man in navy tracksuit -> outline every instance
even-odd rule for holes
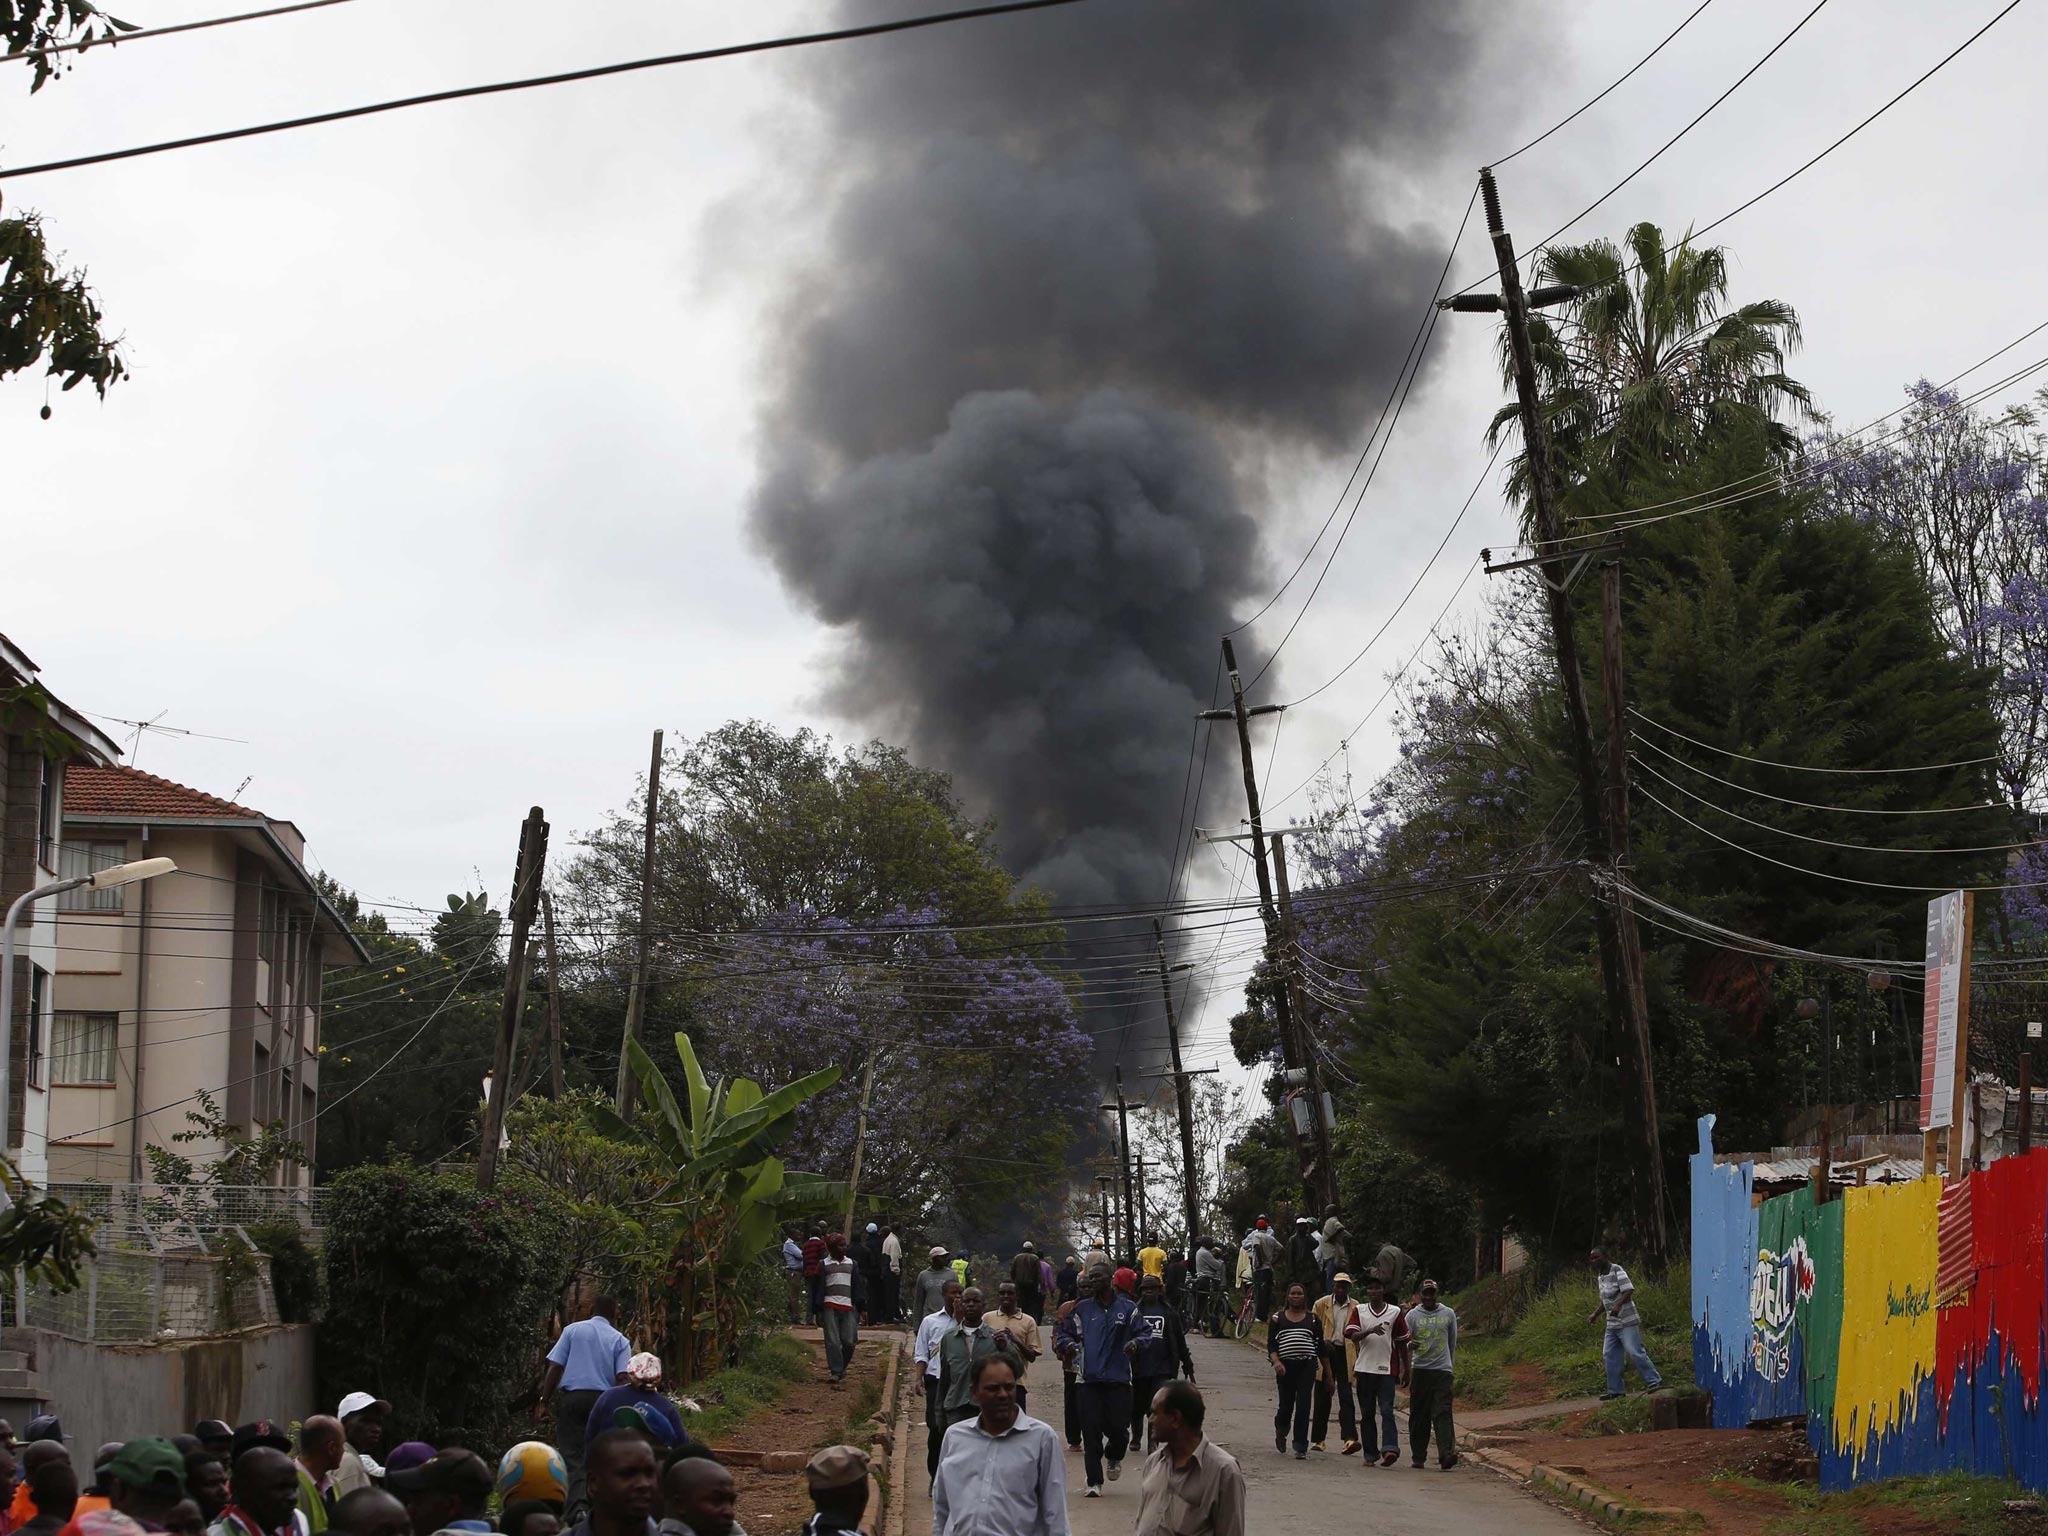
[[[1107,1463],[1107,1478],[1116,1481],[1129,1446],[1132,1380],[1129,1346],[1133,1340],[1138,1311],[1134,1303],[1114,1291],[1110,1270],[1098,1267],[1083,1280],[1086,1293],[1073,1312],[1082,1337],[1080,1396],[1087,1497],[1100,1497]]]

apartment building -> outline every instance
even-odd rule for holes
[[[170,856],[178,871],[153,881],[104,891],[81,889],[60,897],[49,1063],[48,1165],[51,1182],[148,1180],[145,1147],[161,1145],[203,1164],[223,1150],[214,1141],[173,1145],[204,1091],[231,1125],[248,1132],[278,1120],[309,1152],[308,1165],[279,1174],[279,1182],[309,1186],[317,1148],[323,979],[330,969],[368,962],[368,954],[320,891],[305,866],[305,838],[293,823],[134,768],[81,760],[64,772],[61,861],[67,875],[149,857]]]

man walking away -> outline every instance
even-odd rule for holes
[[[1141,1276],[1163,1277],[1168,1255],[1153,1234],[1145,1234],[1143,1245],[1137,1253],[1137,1264]]]
[[[859,1307],[864,1296],[858,1263],[847,1254],[844,1236],[835,1231],[828,1239],[828,1253],[820,1267],[821,1316],[827,1364],[832,1384],[840,1384],[852,1362],[857,1343]]]
[[[940,1395],[942,1367],[939,1350],[944,1337],[956,1325],[960,1290],[948,1272],[941,1310],[919,1321],[914,1343],[913,1362],[924,1370],[922,1379],[926,1405],[928,1479],[935,1476],[944,1431],[947,1426]]]
[[[1081,1273],[1077,1256],[1069,1254],[1055,1277],[1055,1294],[1057,1302],[1060,1306],[1079,1301]]]
[[[1282,1249],[1265,1216],[1261,1215],[1243,1241],[1242,1250],[1250,1257],[1251,1279],[1256,1317],[1269,1318],[1274,1308],[1275,1268],[1281,1257]]]
[[[1037,1319],[1042,1313],[1041,1274],[1040,1259],[1029,1240],[1023,1242],[1010,1267],[1010,1282],[1014,1286],[1017,1306],[1032,1318]]]
[[[1114,1290],[1108,1269],[1098,1268],[1087,1275],[1088,1294],[1074,1309],[1082,1339],[1080,1395],[1087,1497],[1100,1497],[1104,1478],[1118,1480],[1129,1442],[1131,1363],[1127,1350],[1134,1333],[1138,1308]]]
[[[1047,1320],[1047,1308],[1051,1303],[1055,1293],[1055,1273],[1048,1256],[1040,1254],[1040,1307],[1037,1316],[1039,1321],[1043,1322]]]
[[[555,1443],[568,1469],[567,1512],[574,1516],[584,1503],[586,1424],[601,1393],[624,1382],[632,1351],[627,1338],[613,1325],[618,1306],[611,1296],[599,1296],[590,1318],[567,1325],[549,1352],[541,1390],[542,1401],[552,1400],[555,1417]]]
[[[886,1325],[893,1325],[902,1319],[901,1295],[903,1252],[901,1241],[893,1226],[884,1227],[881,1247],[884,1263],[882,1275],[881,1321]]]
[[[814,1326],[821,1326],[822,1291],[821,1286],[822,1266],[828,1251],[825,1236],[825,1226],[821,1223],[816,1226],[811,1236],[804,1242],[802,1250],[803,1270],[807,1291],[807,1321]]]
[[[1069,1536],[1063,1458],[1058,1439],[1050,1427],[1017,1409],[1015,1366],[1007,1355],[990,1355],[975,1362],[970,1383],[977,1414],[953,1425],[947,1432],[939,1472],[932,1489],[933,1536]]]
[[[945,1309],[945,1288],[950,1285],[958,1287],[961,1283],[951,1268],[949,1250],[936,1244],[930,1249],[927,1268],[917,1273],[913,1299],[916,1319],[921,1320]]]
[[[1425,1465],[1432,1428],[1435,1434],[1440,1467],[1447,1472],[1457,1464],[1452,1407],[1454,1362],[1457,1336],[1456,1312],[1440,1303],[1438,1284],[1432,1279],[1423,1279],[1418,1305],[1407,1312],[1404,1321],[1410,1337],[1410,1447],[1412,1463],[1418,1470]]]
[[[1312,1218],[1304,1216],[1297,1219],[1287,1247],[1288,1280],[1303,1285],[1305,1294],[1311,1302],[1321,1294],[1322,1282],[1319,1260],[1320,1234]]]
[[[1317,1300],[1313,1309],[1321,1327],[1325,1367],[1319,1374],[1315,1391],[1312,1436],[1312,1446],[1318,1451],[1325,1451],[1332,1396],[1337,1399],[1340,1409],[1340,1427],[1343,1438],[1342,1455],[1352,1455],[1360,1449],[1352,1393],[1354,1347],[1349,1332],[1357,1308],[1349,1293],[1351,1276],[1340,1270],[1332,1279],[1332,1293]]]
[[[1193,1263],[1197,1328],[1213,1337],[1221,1337],[1223,1329],[1222,1297],[1225,1281],[1223,1260],[1207,1236],[1197,1239]]]
[[[849,1445],[836,1445],[817,1452],[806,1466],[807,1489],[815,1511],[800,1529],[800,1536],[856,1536],[868,1503],[869,1458],[866,1452]]]
[[[1181,1318],[1165,1301],[1162,1281],[1149,1275],[1141,1282],[1138,1309],[1130,1348],[1132,1364],[1132,1417],[1131,1440],[1134,1447],[1140,1445],[1154,1395],[1166,1382],[1181,1374],[1193,1381],[1194,1368]]]
[[[1378,1250],[1371,1270],[1384,1282],[1387,1298],[1393,1304],[1406,1307],[1409,1283],[1417,1268],[1414,1258],[1389,1241]]]
[[[1347,1332],[1354,1349],[1353,1364],[1358,1413],[1363,1437],[1365,1463],[1391,1467],[1399,1457],[1398,1431],[1395,1419],[1395,1386],[1405,1375],[1407,1332],[1400,1307],[1387,1303],[1385,1286],[1377,1275],[1369,1275],[1366,1283],[1367,1301],[1354,1309]]]
[[[1661,1376],[1647,1354],[1631,1279],[1623,1267],[1609,1259],[1603,1249],[1593,1249],[1588,1258],[1596,1274],[1600,1302],[1588,1320],[1595,1321],[1605,1314],[1604,1360],[1608,1384],[1602,1400],[1618,1399],[1624,1395],[1624,1362],[1634,1366],[1643,1382],[1645,1392],[1654,1392],[1662,1386]]]
[[[1144,1473],[1135,1536],[1246,1536],[1246,1483],[1240,1467],[1230,1454],[1204,1437],[1205,1403],[1191,1380],[1168,1382],[1157,1390],[1150,1404],[1150,1430],[1155,1446]]]
[[[794,1326],[802,1325],[805,1321],[807,1287],[804,1272],[803,1248],[797,1237],[801,1228],[792,1223],[785,1231],[782,1247],[783,1264],[790,1323]]]
[[[1346,1232],[1335,1205],[1327,1206],[1320,1230],[1319,1255],[1322,1267],[1322,1277],[1326,1287],[1333,1284],[1333,1276],[1339,1270],[1347,1267]]]
[[[886,1268],[881,1249],[881,1233],[878,1223],[869,1222],[864,1235],[854,1254],[859,1267],[863,1288],[860,1315],[870,1326],[879,1326],[882,1320],[878,1313],[882,1292],[882,1275]]]
[[[1010,1335],[1017,1349],[1019,1374],[1016,1391],[1017,1405],[1020,1411],[1028,1411],[1028,1397],[1024,1377],[1032,1363],[1043,1354],[1036,1315],[1026,1311],[1019,1305],[1018,1288],[1013,1281],[1004,1281],[998,1288],[998,1311],[985,1317],[991,1327],[1002,1329]]]

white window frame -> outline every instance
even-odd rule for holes
[[[84,1010],[57,1010],[52,1021],[51,1078],[53,1087],[106,1087],[115,1085],[119,1058],[119,1015],[115,1012]],[[78,1035],[67,1041],[65,1031],[67,1023],[74,1024],[80,1036],[89,1028],[94,1034],[89,1051],[80,1049]],[[73,1068],[72,1062],[87,1060],[94,1066],[105,1065],[104,1075],[85,1076]]]

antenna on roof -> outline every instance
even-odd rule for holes
[[[253,780],[253,775],[245,777],[238,786],[230,798],[238,803],[247,787]]]

